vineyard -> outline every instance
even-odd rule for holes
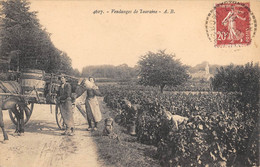
[[[117,85],[101,86],[100,89],[104,95],[104,100],[108,106],[112,108],[116,113],[115,121],[126,128],[130,125],[136,125],[136,132],[137,140],[142,143],[157,146],[157,154],[162,166],[254,166],[259,165],[258,158],[259,156],[257,123],[259,115],[259,110],[251,105],[243,103],[240,99],[239,94],[235,93],[223,94],[225,93],[188,93],[172,92],[168,91],[163,94],[152,88],[137,86]],[[186,117],[189,119],[181,124],[176,128],[172,122],[166,119],[163,113],[164,110],[170,111],[171,113]]]

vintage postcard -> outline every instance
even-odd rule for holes
[[[259,166],[259,92],[260,30],[260,0],[233,1],[217,0],[178,0],[174,1],[120,0],[99,1],[95,0],[3,0],[0,5],[0,124],[2,128],[0,138],[0,167],[47,167],[144,166]],[[166,118],[163,113],[167,110]]]

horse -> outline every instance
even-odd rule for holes
[[[4,140],[8,140],[8,136],[6,132],[4,127],[3,114],[2,110],[10,110],[14,113],[16,118],[17,118],[17,123],[15,133],[24,133],[24,111],[27,106],[26,105],[23,98],[20,96],[15,96],[11,95],[9,96],[3,95],[1,96],[0,94],[0,126],[2,130],[4,138]],[[18,82],[14,81],[0,81],[0,93],[15,94],[21,95],[22,91],[21,87]]]

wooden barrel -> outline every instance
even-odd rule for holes
[[[33,89],[36,89],[39,97],[44,97],[44,93],[46,82],[44,80],[44,71],[41,70],[30,69],[22,71],[20,79],[22,90],[24,95],[36,95],[36,91]]]

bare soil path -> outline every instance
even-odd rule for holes
[[[4,120],[9,137],[9,141],[5,143],[3,141],[2,131],[0,129],[0,167],[75,167],[93,167],[104,166],[102,162],[98,161],[98,158],[96,146],[91,137],[90,132],[86,131],[87,125],[85,120],[78,110],[74,110],[74,116],[76,131],[74,136],[61,136],[62,131],[58,129],[55,119],[55,109],[54,105],[51,114],[50,110],[50,105],[42,105],[36,104],[31,117],[25,128],[25,134],[21,136],[14,135],[15,128],[10,119],[7,111],[3,111],[4,116]]]

